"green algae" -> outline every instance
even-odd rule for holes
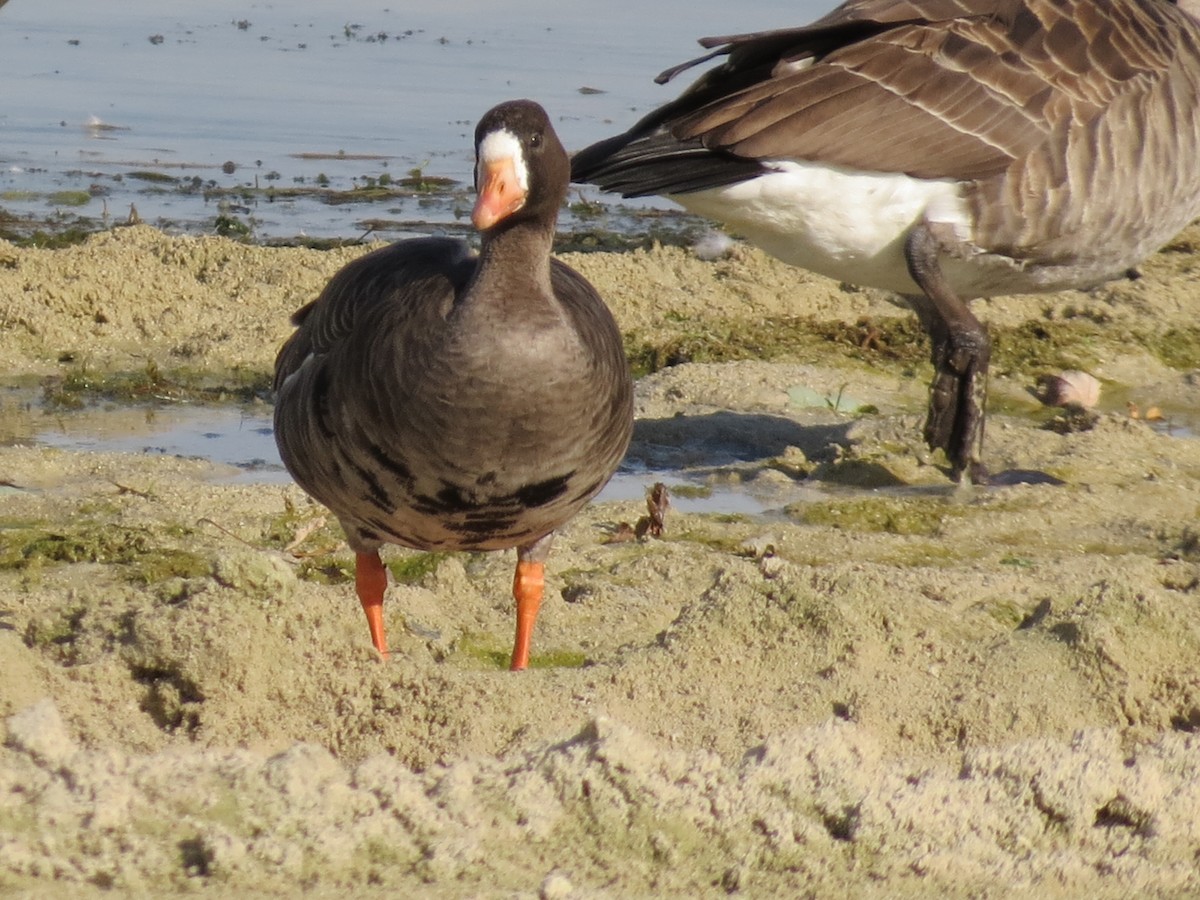
[[[1025,622],[1030,621],[1030,615],[1027,609],[1020,603],[1014,600],[995,600],[982,604],[984,613],[1004,628],[1011,630],[1016,630],[1022,627]]]
[[[67,647],[75,643],[83,629],[83,624],[88,611],[82,606],[75,605],[58,611],[54,616],[30,619],[25,629],[24,639],[27,646],[44,648],[56,646]]]
[[[751,359],[769,361],[828,362],[831,353],[846,360],[868,361],[889,360],[911,365],[923,361],[928,354],[923,335],[912,316],[874,320],[869,326],[797,316],[769,316],[753,320],[671,314],[653,329],[626,334],[626,351],[635,374],[641,375],[686,362],[724,362]]]
[[[626,351],[636,376],[687,362],[715,363],[751,359],[767,361],[819,362],[826,364],[839,359],[844,362],[896,367],[911,375],[929,366],[929,341],[914,315],[841,322],[798,316],[768,316],[755,320],[679,314],[668,314],[652,328],[632,330],[626,334]],[[1200,327],[1174,328],[1163,331],[1143,330],[1080,318],[1065,320],[1038,319],[1012,327],[991,325],[988,330],[992,340],[991,368],[998,373],[1026,373],[1094,368],[1116,348],[1127,350],[1129,344],[1138,344],[1169,367],[1184,371],[1200,367]]]
[[[458,640],[455,647],[456,655],[460,655],[473,664],[488,669],[508,670],[511,662],[511,648],[500,646],[493,635],[474,633],[466,633]],[[582,652],[571,650],[534,650],[530,652],[529,669],[575,669],[584,667],[588,662],[587,656]]]
[[[51,194],[48,199],[51,204],[62,206],[79,207],[87,205],[92,199],[91,195],[88,191],[74,190],[57,191]]]
[[[1144,347],[1165,365],[1176,370],[1187,371],[1200,368],[1200,327],[1190,327],[1172,328],[1163,332],[1160,339],[1142,341]]]
[[[158,185],[175,185],[181,182],[180,178],[159,171],[149,170],[139,170],[125,173],[122,177]]]
[[[52,526],[4,523],[0,530],[0,571],[34,570],[59,564],[92,563],[116,566],[126,581],[138,584],[156,584],[170,578],[190,578],[211,574],[211,562],[197,553],[160,544],[155,533],[148,530],[86,520],[75,519]]]
[[[811,473],[811,480],[836,485],[872,489],[895,487],[901,487],[906,483],[894,474],[886,465],[867,459],[843,459],[817,466]]]
[[[299,580],[325,585],[342,585],[354,580],[355,562],[346,545],[344,535],[338,521],[322,508],[314,505],[297,506],[285,495],[283,512],[269,520],[262,530],[260,540],[265,547],[293,554],[298,560],[296,575]]]
[[[667,536],[671,541],[693,543],[714,550],[730,554],[737,554],[741,547],[743,540],[741,536],[736,534],[714,533],[704,530],[690,528],[676,533],[672,533]],[[740,521],[749,521],[732,517],[722,524],[735,524]],[[720,523],[720,519],[714,518],[714,522]]]
[[[529,667],[533,669],[572,669],[585,667],[589,659],[582,652],[567,650],[531,652]]]
[[[854,532],[886,533],[905,536],[941,536],[949,522],[969,513],[968,508],[961,504],[951,504],[941,500],[894,497],[811,502],[788,507],[789,514],[802,523]]]
[[[679,483],[670,485],[669,489],[671,496],[688,499],[706,499],[711,497],[713,493],[713,489],[711,485],[703,485]]]
[[[233,215],[222,213],[215,217],[213,223],[213,233],[234,240],[246,241],[253,236],[253,226]]]
[[[297,579],[323,585],[339,585],[353,582],[355,577],[355,561],[346,554],[329,553],[316,555],[301,559],[297,571]]]
[[[409,585],[418,583],[427,576],[437,571],[441,564],[453,554],[446,552],[423,552],[415,551],[386,561],[386,565],[396,583]]]
[[[60,249],[81,244],[98,232],[107,229],[99,222],[87,217],[57,212],[54,218],[62,221],[42,221],[33,226],[23,227],[23,220],[7,217],[0,209],[0,240],[10,241],[16,247],[40,249]]]
[[[62,374],[46,378],[42,384],[42,401],[47,409],[80,409],[93,400],[131,403],[149,400],[197,403],[249,402],[269,396],[273,376],[268,372],[245,369],[232,369],[219,376],[187,366],[181,366],[164,369],[151,359],[139,370],[100,371],[80,363]],[[76,362],[74,352],[64,350],[58,361],[65,363]]]

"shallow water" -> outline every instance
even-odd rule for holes
[[[533,0],[499,3],[457,0],[436,4],[353,0],[335,5],[308,0],[284,4],[230,0],[188,5],[139,0],[98,8],[81,0],[16,0],[0,10],[0,209],[24,216],[125,220],[133,203],[143,221],[182,231],[211,230],[219,212],[241,217],[253,226],[253,237],[357,237],[370,217],[399,220],[416,233],[458,221],[465,205],[455,197],[419,195],[365,210],[359,203],[333,207],[315,198],[223,205],[205,197],[205,186],[314,187],[322,180],[343,191],[385,174],[397,179],[413,169],[469,184],[472,128],[483,111],[501,100],[527,95],[545,104],[570,150],[627,127],[642,113],[675,95],[690,77],[663,88],[652,81],[664,67],[698,55],[696,37],[805,23],[835,4],[821,0],[761,0],[747,8],[710,0],[663,0],[655,4],[610,0],[601,16],[594,6]],[[137,177],[147,171],[180,179],[195,190]]]
[[[282,464],[273,436],[272,409],[267,403],[213,405],[203,404],[133,404],[97,403],[78,410],[47,411],[29,388],[11,387],[0,394],[0,444],[20,443],[66,450],[161,455],[205,459],[231,467],[216,479],[223,483],[288,483],[291,479]],[[791,504],[861,490],[828,483],[752,478],[743,482],[737,473],[744,465],[753,472],[778,452],[747,432],[736,445],[710,441],[703,446],[668,446],[647,440],[639,425],[625,462],[598,498],[602,501],[641,500],[656,482],[664,482],[671,493],[672,509],[686,512],[773,518]],[[1170,408],[1156,428],[1177,437],[1193,438],[1197,435],[1195,411]],[[901,487],[872,489],[876,493],[908,493],[930,489]],[[1119,402],[1106,403],[1109,412],[1118,412]],[[1016,481],[1028,480],[1028,474],[1016,473]],[[953,490],[949,483],[934,490]],[[997,484],[1006,483],[1001,472]]]
[[[45,411],[27,390],[8,390],[7,402],[0,410],[0,428],[20,409],[26,422],[20,440],[6,440],[66,450],[161,455],[206,459],[232,468],[218,479],[225,483],[288,483],[291,479],[282,464],[274,441],[271,406],[261,403],[234,405],[138,405],[102,403],[79,410]],[[820,491],[799,483],[793,489],[776,483],[754,485],[716,481],[711,477],[718,464],[755,458],[751,447],[711,447],[705,450],[713,465],[696,466],[665,456],[660,446],[651,454],[635,440],[627,460],[600,496],[600,500],[640,500],[656,481],[663,481],[672,492],[672,506],[679,511],[723,514],[766,515],[800,499],[819,495]]]

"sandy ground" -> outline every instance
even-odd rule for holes
[[[641,502],[598,503],[566,527],[552,556],[533,656],[547,665],[515,676],[502,670],[512,631],[510,554],[421,558],[388,592],[393,659],[377,660],[350,584],[314,577],[323,553],[347,560],[334,525],[294,486],[234,485],[220,466],[171,458],[73,453],[23,446],[28,419],[6,410],[0,463],[0,893],[35,896],[119,894],[624,897],[766,896],[1179,897],[1200,895],[1200,441],[1129,415],[1124,401],[1185,412],[1200,409],[1200,376],[1165,365],[1130,337],[1194,326],[1196,247],[1187,238],[1146,264],[1143,278],[1091,292],[978,303],[977,311],[998,328],[1074,318],[1099,330],[1092,368],[1106,394],[1094,428],[1059,434],[1027,391],[1039,373],[1013,365],[995,372],[986,458],[1003,486],[956,489],[919,441],[928,365],[802,351],[780,360],[677,365],[640,380],[636,458],[689,466],[778,499],[770,516],[669,513],[664,538],[613,542],[617,528],[645,512]],[[331,252],[246,247],[220,239],[171,238],[139,226],[56,252],[0,247],[0,363],[10,376],[184,368],[224,379],[265,373],[296,309],[360,248]],[[631,336],[790,315],[849,322],[905,315],[885,296],[810,277],[745,249],[710,263],[677,248],[567,257],[600,287]],[[417,556],[397,549],[390,558],[401,568]]]

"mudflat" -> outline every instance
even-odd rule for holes
[[[610,301],[640,372],[635,456],[685,462],[715,485],[738,483],[777,501],[765,517],[668,511],[663,536],[629,539],[627,527],[647,512],[643,501],[595,503],[564,529],[550,558],[531,671],[504,672],[512,632],[511,555],[388,553],[390,662],[373,653],[336,522],[293,486],[231,484],[227,468],[198,459],[59,451],[29,445],[41,408],[0,408],[0,891],[31,896],[122,894],[625,897],[768,896],[1186,896],[1200,893],[1200,342],[1197,314],[1198,228],[1146,262],[1138,277],[1091,291],[975,303],[996,340],[985,458],[998,484],[958,488],[919,437],[930,369],[910,315],[889,296],[812,277],[743,247],[710,261],[681,248],[565,255]],[[51,252],[0,244],[0,363],[10,379],[139,383],[149,393],[186,384],[261,392],[293,312],[364,246],[330,251],[257,247],[219,238],[175,237],[138,225]],[[1085,369],[1103,386],[1097,410],[1050,411],[1031,394],[1041,375]]]

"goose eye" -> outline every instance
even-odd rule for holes
[[[541,132],[534,132],[530,138],[530,143],[533,148],[538,148],[541,146],[543,138]]]

